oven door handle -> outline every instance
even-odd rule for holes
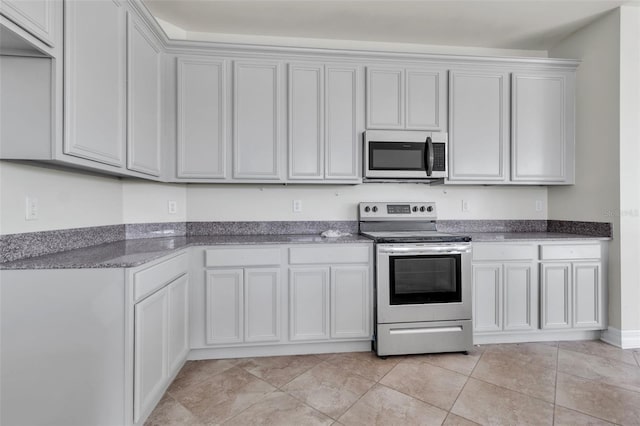
[[[385,247],[379,245],[377,249],[379,253],[392,254],[405,254],[409,255],[430,254],[463,254],[471,252],[471,245],[459,245],[439,247]]]

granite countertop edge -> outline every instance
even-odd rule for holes
[[[0,270],[61,269],[134,268],[178,252],[189,247],[227,245],[310,244],[341,244],[374,243],[371,239],[358,235],[335,238],[326,238],[313,234],[290,235],[286,234],[276,235],[223,235],[180,237],[168,237],[125,240],[77,249],[4,263],[0,263]],[[459,235],[470,235],[473,242],[512,242],[525,241],[610,240],[610,237],[604,237],[575,234],[539,232],[455,232]]]

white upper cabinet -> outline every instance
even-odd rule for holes
[[[573,183],[574,131],[574,97],[573,74],[550,72],[519,72],[512,74],[512,160],[511,180],[518,183]]]
[[[361,140],[358,136],[361,130],[360,68],[355,66],[312,64],[290,64],[288,73],[289,95],[289,112],[288,116],[289,134],[289,168],[288,179],[293,180],[356,180],[360,179],[359,166]]]
[[[2,0],[0,3],[0,12],[19,25],[25,30],[38,38],[49,46],[54,47],[56,42],[55,31],[55,11],[54,9],[61,6],[62,0]]]
[[[229,142],[228,133],[227,111],[229,110],[228,99],[228,61],[224,59],[205,57],[178,57],[177,62],[177,174],[178,178],[200,178],[221,179],[228,178],[227,155]]]
[[[235,61],[233,65],[233,177],[237,179],[247,179],[273,181],[282,181],[281,171],[282,139],[282,116],[283,92],[281,63],[269,61]]]
[[[509,100],[508,96],[509,86],[508,74],[500,72],[451,71],[449,77],[449,181],[459,181],[489,183],[503,183],[508,179],[509,161]]]
[[[446,72],[442,69],[418,68],[387,68],[367,67],[367,129],[400,129],[433,130],[446,131]]]
[[[126,37],[127,33],[125,8],[119,2],[110,0],[97,0],[93,1],[66,1],[65,6],[65,65],[64,86],[65,138],[64,149],[65,153],[119,167],[124,168],[126,104]]]
[[[128,169],[155,176],[160,176],[160,97],[161,89],[160,66],[161,52],[153,37],[141,23],[129,13],[128,18],[128,61],[127,66],[128,116],[127,165]]]

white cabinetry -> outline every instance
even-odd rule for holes
[[[64,80],[65,142],[64,147],[65,153],[119,167],[125,166],[126,75],[126,41],[127,33],[125,8],[120,2],[109,0],[97,0],[95,1],[65,1],[65,76]]]
[[[63,0],[2,0],[0,3],[0,13],[1,13],[41,40],[49,46],[54,47],[56,43],[55,25],[56,25],[55,17],[56,9],[61,6]]]
[[[249,179],[271,181],[277,181],[282,180],[282,172],[281,168],[283,148],[283,118],[282,114],[283,102],[282,66],[281,62],[265,61],[234,61],[233,66],[233,178],[238,179]]]
[[[511,180],[518,183],[539,183],[546,182],[573,183],[574,106],[574,76],[555,72],[518,72],[512,74],[512,167]]]
[[[603,284],[602,248],[598,244],[584,245],[571,245],[541,246],[542,302],[542,328],[549,329],[575,328],[586,329],[603,328],[605,324],[605,290]]]
[[[449,181],[453,182],[457,181],[490,183],[503,183],[507,181],[509,168],[509,83],[507,72],[451,71],[449,77]]]
[[[177,58],[177,178],[220,179],[228,178],[227,153],[229,152],[228,125],[229,98],[228,94],[229,88],[228,73],[229,61],[223,58],[197,57],[190,56]]]
[[[367,129],[405,129],[446,131],[446,74],[445,69],[427,68],[367,67]]]
[[[128,107],[127,168],[136,171],[154,176],[160,176],[160,105],[161,81],[160,69],[161,51],[150,33],[130,12],[128,16],[127,83]]]
[[[289,180],[358,180],[360,141],[358,137],[360,125],[360,68],[352,66],[313,64],[288,64],[289,110],[288,119],[289,135],[288,176]]]
[[[500,246],[489,244],[475,244],[473,250],[473,258],[474,314],[474,332],[492,332],[504,330],[532,330],[538,328],[538,286],[536,260],[537,259],[536,246],[532,244],[504,245]]]
[[[330,314],[329,295],[329,268],[291,268],[289,272],[289,301],[290,323],[289,337],[290,341],[328,339],[330,334],[329,327]]]
[[[371,284],[369,280],[369,266],[340,266],[331,268],[330,304],[331,308],[331,339],[365,338],[371,335],[370,329],[372,320],[371,314],[372,306],[369,299],[371,296],[370,292]]]

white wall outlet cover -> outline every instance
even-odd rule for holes
[[[543,204],[541,200],[536,200],[535,203],[535,209],[538,213],[539,212],[543,210]]]
[[[177,212],[177,202],[175,201],[168,201],[168,213],[171,214],[176,214]]]
[[[469,212],[470,210],[470,205],[469,201],[465,200],[462,200],[462,202],[461,206],[462,212]]]
[[[26,206],[25,219],[28,220],[36,220],[38,219],[39,211],[38,199],[33,197],[26,197]]]
[[[293,200],[293,212],[302,212],[302,201],[300,200]]]

